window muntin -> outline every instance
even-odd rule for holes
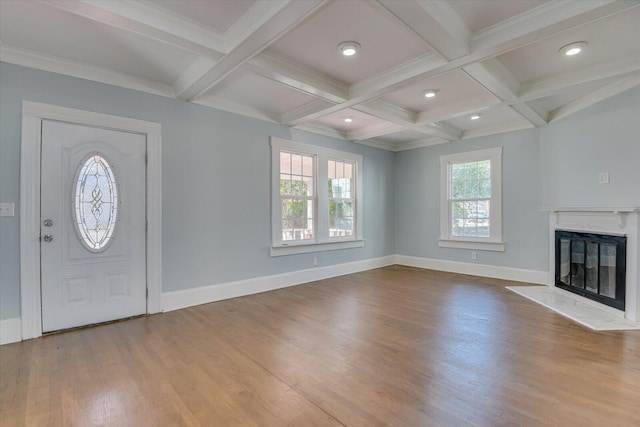
[[[288,151],[280,151],[280,189],[282,220],[282,241],[311,240],[315,238],[315,189],[314,156]]]
[[[354,162],[336,160],[328,160],[328,191],[329,203],[328,207],[329,221],[329,237],[341,237],[354,235],[354,218],[355,196],[354,180],[355,164]]]
[[[475,237],[490,238],[491,214],[490,210],[491,202],[491,160],[485,160],[472,162],[454,163],[450,164],[449,189],[449,212],[451,216],[450,223],[451,227],[450,232],[452,237]]]
[[[94,153],[83,161],[74,183],[74,204],[73,209],[75,226],[81,242],[89,251],[98,253],[105,250],[110,242],[116,227],[118,212],[118,195],[116,179],[109,163],[100,153]]]
[[[362,156],[318,146],[272,137],[271,142],[272,151],[271,206],[272,242],[270,251],[272,256],[328,250],[360,247],[364,246],[361,227],[362,215],[361,185],[362,179]]]
[[[441,156],[441,226],[439,247],[447,247],[504,251],[504,245],[502,241],[501,177],[502,147],[487,149]]]

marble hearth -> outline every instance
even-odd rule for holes
[[[549,213],[549,273],[547,287],[536,286],[510,287],[510,289],[528,298],[593,329],[601,330],[640,329],[640,207],[560,207],[547,209]],[[622,311],[564,290],[555,286],[555,230],[563,230],[575,232],[602,234],[627,237],[626,262],[626,283],[625,310]]]

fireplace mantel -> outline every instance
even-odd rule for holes
[[[544,208],[541,210],[549,212],[552,220],[557,225],[560,220],[559,214],[585,214],[582,218],[583,220],[581,226],[583,230],[590,230],[592,226],[590,223],[585,221],[591,215],[613,215],[617,218],[618,228],[623,229],[626,227],[627,218],[629,214],[640,212],[640,207],[601,207],[558,207]]]
[[[624,313],[614,310],[625,318],[636,322],[640,321],[640,266],[638,261],[640,253],[640,207],[582,207],[564,207],[544,208],[549,214],[549,259],[550,275],[548,284],[552,289],[564,292],[555,287],[555,230],[561,230],[627,236],[627,278],[626,308]],[[604,309],[610,308],[603,305]]]

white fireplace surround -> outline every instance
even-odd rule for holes
[[[548,286],[556,292],[562,293],[574,299],[599,308],[617,316],[636,322],[640,321],[640,208],[636,207],[560,207],[549,209],[549,269]],[[564,230],[578,232],[623,236],[627,236],[626,261],[626,289],[625,308],[624,312],[597,302],[555,287],[555,230]]]

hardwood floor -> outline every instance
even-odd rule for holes
[[[395,266],[113,324],[89,328],[0,347],[0,425],[4,426],[344,426],[640,426],[640,331],[616,332],[593,332],[503,288],[516,283]]]

